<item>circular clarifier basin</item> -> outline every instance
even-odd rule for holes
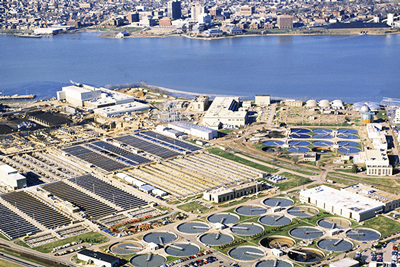
[[[274,147],[278,147],[283,145],[285,143],[282,141],[275,141],[271,140],[269,141],[263,142],[264,145]]]
[[[231,249],[228,253],[228,255],[232,258],[239,261],[254,261],[259,259],[265,256],[265,255],[264,251],[256,247],[250,246],[240,246],[242,247],[238,247]]]
[[[295,206],[297,207],[292,207],[287,210],[288,214],[289,214],[296,217],[309,217],[317,215],[319,213],[318,209],[312,207],[306,206]]]
[[[257,216],[263,214],[267,211],[264,207],[258,206],[240,206],[234,211],[237,213],[246,216]]]
[[[333,146],[333,142],[325,141],[314,141],[312,144],[316,147],[331,148],[329,147]]]
[[[338,150],[340,153],[349,154],[359,153],[361,150],[359,148],[349,147],[341,147],[343,148],[339,148]]]
[[[293,128],[295,129],[291,129],[291,133],[297,133],[299,134],[303,133],[307,133],[311,132],[311,130],[303,128]]]
[[[259,220],[260,223],[269,226],[283,226],[288,224],[291,223],[291,219],[282,215],[268,215],[261,217]]]
[[[173,242],[174,241],[177,239],[177,235],[173,233],[167,232],[151,232],[153,233],[149,233],[143,236],[143,240],[148,243],[155,243],[159,245],[162,245]]]
[[[308,227],[296,227],[298,228],[294,228],[289,231],[289,234],[295,238],[302,239],[316,239],[322,237],[324,233],[320,230],[316,228]]]
[[[256,263],[254,267],[293,267],[293,264],[279,259],[271,259],[267,260],[264,260],[257,263]]]
[[[318,129],[314,129],[313,132],[319,134],[331,134],[333,131],[330,129],[320,128],[316,128]]]
[[[311,136],[307,134],[302,134],[294,133],[290,135],[290,138],[297,139],[295,138],[302,139],[307,139],[311,137]]]
[[[324,250],[336,252],[341,252],[348,251],[352,249],[353,245],[350,241],[345,240],[342,238],[339,238],[335,239],[323,239],[318,241],[317,244],[318,247]]]
[[[357,130],[351,129],[342,128],[338,130],[338,133],[345,134],[356,134],[357,132]]]
[[[378,240],[381,236],[381,234],[377,231],[372,229],[362,228],[355,228],[357,229],[352,229],[346,232],[346,236],[354,240],[361,241],[371,241]]]
[[[138,242],[133,241],[131,242],[123,242],[114,244],[110,246],[109,250],[115,254],[120,255],[127,255],[136,253],[142,250],[143,248],[142,244],[141,244]]]
[[[231,232],[238,235],[246,236],[250,236],[258,234],[264,231],[264,229],[261,225],[252,223],[241,223],[235,225],[230,228]]]
[[[198,222],[187,222],[189,223],[184,223],[180,224],[177,226],[177,230],[182,233],[189,234],[196,234],[203,233],[209,230],[210,228],[210,226],[204,223]]]
[[[133,257],[130,259],[130,263],[134,266],[141,267],[157,267],[162,265],[166,262],[166,258],[165,258],[162,256],[157,254],[153,254],[149,253],[150,254],[143,254],[137,255]]]
[[[325,256],[323,252],[319,250],[310,248],[298,248],[300,249],[290,250],[288,254],[289,258],[295,261],[300,262],[304,262],[309,263],[318,262],[322,260],[323,260],[324,256]]]
[[[337,143],[339,146],[340,147],[355,147],[359,146],[359,143],[350,141],[341,141]]]
[[[218,246],[227,244],[231,243],[234,239],[231,235],[223,234],[219,233],[211,233],[203,234],[199,239],[203,244],[213,246]]]
[[[349,228],[351,225],[350,221],[347,220],[342,218],[334,217],[329,217],[319,220],[317,223],[318,226],[328,229],[342,229]]]
[[[334,137],[330,134],[317,134],[312,137],[315,139],[330,139]]]
[[[287,143],[291,146],[306,146],[310,145],[310,142],[306,141],[302,141],[292,140],[294,141],[290,141]]]
[[[349,134],[338,134],[337,137],[341,139],[358,139],[359,137],[357,135]]]
[[[296,244],[295,243],[294,239],[288,237],[282,236],[271,236],[264,238],[260,241],[260,245],[261,245],[267,248],[274,249],[272,248],[279,249],[287,249],[292,247]]]
[[[287,207],[292,205],[295,203],[291,200],[286,198],[268,198],[263,201],[263,204],[270,207],[274,207],[278,206],[283,207]]]
[[[213,214],[209,216],[208,216],[207,220],[212,223],[231,224],[233,224],[239,221],[240,217],[237,215],[229,213],[220,213],[216,214]]]
[[[288,148],[288,151],[292,153],[305,153],[310,151],[310,149],[306,147],[299,147],[296,146]]]
[[[196,254],[200,251],[200,248],[196,245],[188,243],[176,243],[178,244],[173,244],[169,245],[165,248],[165,252],[170,255],[172,256],[179,257],[184,257]]]

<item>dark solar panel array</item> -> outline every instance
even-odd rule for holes
[[[179,155],[179,153],[175,151],[165,148],[159,145],[153,143],[149,141],[147,141],[132,135],[126,135],[128,136],[123,136],[115,138],[115,140],[119,141],[133,147],[144,151],[162,158],[166,158],[173,157]]]
[[[75,183],[81,187],[107,200],[124,209],[134,208],[140,206],[146,205],[147,202],[118,188],[99,179],[90,175],[85,175],[83,176],[77,177],[69,179],[70,181]]]
[[[41,187],[54,195],[79,207],[83,211],[84,211],[86,215],[94,219],[103,217],[111,214],[117,211],[117,210],[94,198],[61,181],[53,183],[44,185]]]
[[[75,146],[73,147],[69,147],[62,150],[85,161],[90,163],[108,172],[114,171],[120,169],[127,167],[127,165],[125,165],[115,160],[113,160],[93,151],[86,148],[82,146]]]
[[[106,153],[130,165],[135,165],[143,163],[149,162],[150,160],[135,154],[129,151],[115,146],[111,144],[107,143],[103,141],[98,141],[90,144],[88,144],[91,148],[97,151],[104,153]]]
[[[0,232],[9,239],[13,239],[17,238],[22,237],[29,233],[34,234],[41,232],[41,230],[11,210],[4,206],[5,205],[0,204]]]
[[[173,149],[175,149],[181,151],[181,150],[194,151],[200,150],[201,148],[192,144],[182,141],[165,136],[152,131],[146,131],[148,132],[143,132],[137,135],[141,135],[145,138],[156,142],[160,142],[161,145],[167,146]]]
[[[30,195],[23,191],[19,191],[17,192],[8,193],[2,195],[2,198],[18,209],[44,226],[50,229],[60,226],[67,225],[72,221],[69,218],[47,205]]]

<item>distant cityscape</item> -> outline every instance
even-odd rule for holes
[[[29,31],[37,34],[51,35],[70,30],[88,28],[100,30],[106,28],[118,28],[121,32],[120,37],[124,37],[134,33],[145,35],[164,35],[180,33],[193,37],[199,36],[214,37],[247,33],[261,34],[272,33],[286,33],[297,30],[303,33],[317,33],[322,30],[327,33],[333,33],[339,29],[379,29],[378,33],[386,33],[394,31],[400,27],[400,6],[397,2],[387,1],[266,1],[257,2],[237,1],[206,2],[178,1],[112,1],[20,1],[2,0],[0,4],[0,25],[3,31]]]

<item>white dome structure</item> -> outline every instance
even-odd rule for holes
[[[317,101],[312,99],[307,101],[305,106],[310,108],[317,107]]]
[[[332,103],[332,108],[335,109],[344,109],[344,105],[342,101],[340,100],[334,100]]]
[[[324,99],[326,100],[321,100],[319,103],[319,107],[324,108],[329,108],[330,104],[328,100]]]
[[[362,113],[366,113],[370,111],[370,108],[366,105],[365,105],[361,107],[360,112]]]

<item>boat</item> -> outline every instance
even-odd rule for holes
[[[14,36],[17,36],[15,37],[28,38],[41,38],[42,36],[30,34],[18,34]]]

